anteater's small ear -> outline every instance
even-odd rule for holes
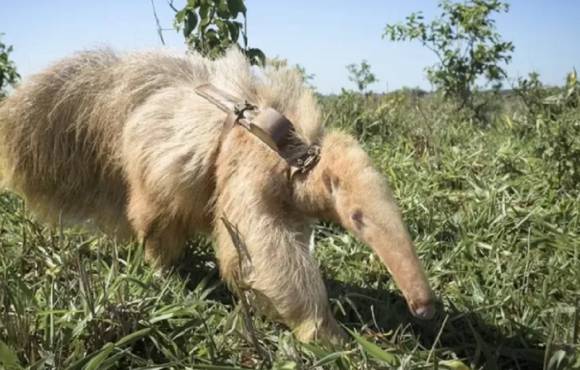
[[[333,174],[330,170],[326,168],[326,169],[323,170],[322,175],[322,179],[325,186],[325,187],[330,194],[334,194],[338,190],[340,183],[338,177]]]

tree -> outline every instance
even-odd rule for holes
[[[365,93],[369,85],[378,81],[375,75],[370,71],[370,66],[366,60],[363,60],[360,65],[352,64],[347,65],[346,67],[349,73],[349,80],[355,83],[360,93]]]
[[[177,29],[182,31],[190,48],[209,58],[214,59],[220,56],[232,45],[238,45],[245,53],[253,64],[263,65],[265,61],[265,55],[260,49],[248,47],[247,25],[246,18],[247,10],[243,0],[188,0],[183,9],[179,10],[173,7],[172,2],[170,4],[176,12],[174,24]],[[237,44],[241,35],[243,45]],[[239,20],[241,15],[243,22]]]
[[[498,89],[501,85],[501,81],[506,77],[506,73],[502,65],[510,62],[514,47],[512,43],[503,41],[495,26],[495,22],[492,18],[493,13],[509,12],[509,5],[499,0],[470,0],[459,3],[452,2],[448,0],[443,0],[438,4],[443,13],[430,23],[426,23],[421,12],[413,13],[407,17],[405,22],[386,26],[383,37],[393,41],[418,41],[435,53],[439,60],[437,64],[427,68],[428,79],[448,97],[459,99],[461,106],[468,105],[473,107],[472,97],[478,81],[481,77]]]
[[[17,83],[20,78],[19,74],[17,73],[15,64],[10,58],[10,54],[13,50],[13,46],[6,46],[0,39],[0,98],[5,97],[7,92],[6,89],[9,86],[13,86]],[[0,32],[0,37],[4,36]]]

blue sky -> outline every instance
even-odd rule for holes
[[[337,92],[343,87],[353,88],[347,77],[345,65],[367,59],[380,81],[372,87],[377,91],[393,90],[403,86],[429,88],[424,72],[425,67],[436,61],[429,51],[414,43],[391,43],[381,38],[385,24],[400,21],[412,11],[422,10],[428,20],[439,13],[435,1],[421,0],[369,0],[365,1],[325,0],[247,0],[250,44],[260,48],[268,55],[286,58],[293,63],[298,63],[315,75],[314,84],[322,93]],[[103,0],[95,1],[63,0],[3,0],[0,4],[0,32],[5,33],[3,41],[14,45],[13,59],[24,77],[75,51],[102,46],[110,46],[119,50],[157,49],[160,45],[149,0]],[[552,84],[561,84],[566,73],[575,67],[580,68],[580,0],[512,0],[510,14],[498,16],[497,25],[504,38],[513,42],[516,48],[512,62],[508,68],[510,77],[524,76],[531,71],[539,72],[543,81]],[[173,12],[167,5],[166,0],[155,0],[158,13],[164,27],[171,28]],[[164,33],[168,47],[172,49],[185,50],[182,36],[171,30]],[[185,2],[176,0],[176,6]]]

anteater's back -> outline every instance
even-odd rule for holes
[[[219,145],[223,112],[194,94],[194,88],[201,83],[210,82],[222,89],[246,99],[274,107],[289,116],[297,125],[298,133],[307,142],[315,140],[320,133],[319,114],[314,99],[296,75],[287,71],[268,71],[266,80],[256,77],[242,54],[232,49],[223,59],[212,62],[196,56],[180,57],[156,52],[118,55],[107,49],[81,53],[62,61],[30,79],[0,104],[0,176],[4,186],[20,193],[37,214],[51,220],[92,220],[103,226],[126,227],[127,173],[138,171],[144,182],[169,198],[179,196],[178,192],[189,191],[195,196],[203,184],[205,194],[210,195],[212,163]],[[209,199],[199,199],[200,203],[209,203]]]

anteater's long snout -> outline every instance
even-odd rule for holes
[[[371,247],[391,273],[396,284],[400,288],[412,314],[419,319],[427,320],[433,318],[436,312],[436,299],[431,289],[422,265],[418,257],[408,234],[402,225],[397,225],[397,227],[387,227],[387,230],[376,230],[376,232],[369,232],[364,239]]]
[[[351,210],[344,213],[341,218],[342,224],[370,246],[390,272],[395,282],[402,292],[413,315],[421,319],[431,319],[436,312],[435,297],[431,289],[421,262],[418,257],[410,237],[398,211],[393,203],[385,200],[379,208],[376,204],[361,207],[362,202],[357,202],[357,208],[347,207],[339,207]],[[349,213],[349,218],[345,217]]]

